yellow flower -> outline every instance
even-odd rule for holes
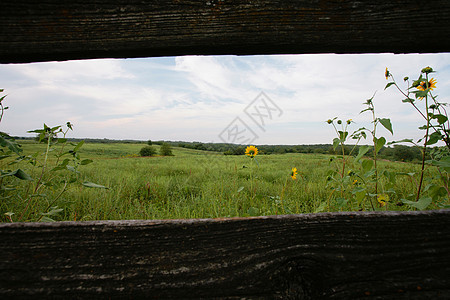
[[[389,196],[386,194],[381,194],[377,196],[377,200],[382,207],[386,205],[386,204],[389,200]]]
[[[357,184],[358,182],[358,180],[356,179],[353,181],[353,185]]]
[[[390,74],[387,67],[386,66],[385,72],[385,76],[386,80],[387,80]]]
[[[352,119],[348,119],[347,122],[347,124],[350,124],[352,121]]]
[[[297,170],[297,168],[293,167],[295,168],[292,168],[291,172],[291,176],[294,181],[297,177],[296,177],[298,173]]]
[[[245,155],[250,156],[252,158],[258,154],[258,149],[254,146],[248,146],[245,151]]]
[[[434,78],[430,78],[432,79],[428,82],[428,88],[429,90],[433,90],[436,86],[436,82],[437,82]],[[424,91],[427,89],[427,83],[426,81],[422,81],[417,87],[417,89]]]

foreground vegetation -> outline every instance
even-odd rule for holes
[[[419,78],[410,85],[408,77],[403,78],[407,85],[404,92],[386,67],[385,76],[389,81],[385,88],[395,86],[406,99],[401,101],[412,106],[426,122],[419,129],[425,132],[423,137],[416,141],[410,139],[388,142],[376,129],[382,127],[393,135],[393,126],[390,119],[377,117],[373,96],[364,103],[364,109],[359,113],[369,113],[372,119],[370,126],[350,131],[352,119],[344,121],[336,117],[326,121],[336,132],[332,147],[321,145],[303,155],[304,147],[268,146],[263,147],[220,144],[202,145],[198,143],[175,144],[161,141],[134,144],[130,142],[113,144],[103,141],[85,145],[85,141],[71,142],[65,137],[74,127],[69,121],[65,126],[50,127],[44,124],[43,128],[28,131],[37,135],[36,140],[17,141],[6,133],[0,131],[0,210],[3,221],[44,221],[69,220],[200,218],[232,217],[333,211],[404,210],[449,208],[450,148],[450,124],[446,109],[447,103],[440,103],[432,92],[436,87],[436,80],[428,77],[434,69],[427,67],[422,69]],[[419,164],[382,161],[386,157],[406,161],[413,160]],[[0,123],[6,108],[3,104],[5,96],[0,98]],[[398,143],[413,143],[414,148],[406,147]],[[418,150],[406,155],[405,148]],[[359,145],[364,140],[371,141],[371,145]]]
[[[173,156],[138,157],[142,144],[123,143],[109,144],[85,143],[78,153],[83,159],[93,159],[93,163],[82,166],[79,182],[94,182],[107,188],[90,188],[79,183],[72,185],[51,205],[53,213],[48,215],[44,220],[158,219],[175,218],[206,218],[231,217],[352,210],[363,209],[372,211],[372,206],[349,202],[344,204],[336,202],[337,197],[327,185],[327,173],[334,156],[319,154],[258,155],[258,165],[246,156],[227,156],[220,153],[173,147]],[[397,178],[396,196],[385,206],[376,205],[375,210],[402,210],[409,209],[400,200],[414,188],[414,183],[408,175]],[[26,205],[26,199],[13,198],[3,199],[1,209],[3,221],[16,221]],[[416,164],[380,161],[381,170],[388,170],[405,174],[419,171],[420,166]],[[45,144],[28,141],[22,143],[25,155],[45,151]],[[36,179],[38,169],[25,162],[20,167],[32,177]],[[49,200],[36,203],[35,211],[44,212],[50,204]],[[61,190],[49,188],[45,199],[55,199]],[[294,181],[291,176],[292,167],[297,167],[298,173]],[[49,165],[53,165],[57,162],[55,156],[50,156]],[[427,209],[442,208],[436,204],[431,204]],[[19,178],[9,178],[18,184],[22,182]],[[38,215],[30,215],[28,220],[36,220]],[[11,216],[3,215],[9,212],[14,212]],[[158,153],[160,145],[154,145]]]

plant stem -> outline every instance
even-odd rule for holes
[[[425,135],[424,144],[422,155],[421,173],[416,199],[416,201],[418,201],[420,197],[421,189],[423,182],[425,163],[426,153],[427,147],[426,149],[429,134],[430,120],[429,116],[428,99],[428,95],[429,94],[425,95],[426,119],[427,123],[426,124],[426,131]],[[426,87],[428,90],[428,75],[427,73],[426,80]]]
[[[286,186],[287,186],[288,179],[286,179],[285,184],[283,186],[280,197],[280,202],[282,209],[282,213],[285,214],[285,211],[283,202],[283,198]]]
[[[36,194],[39,189],[42,185],[40,184],[44,175],[46,168],[48,158],[48,154],[50,149],[51,138],[49,134],[47,144],[44,161],[44,165],[43,163],[41,174],[37,182],[33,192],[34,193],[29,196],[28,202],[25,208],[22,212],[18,219],[20,220],[18,221],[22,220],[22,218],[27,211],[32,199],[34,194]]]

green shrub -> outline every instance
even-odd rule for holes
[[[156,150],[151,146],[143,146],[145,147],[141,148],[140,153],[139,151],[140,155],[141,156],[152,156],[156,154]]]
[[[171,146],[167,143],[163,143],[160,148],[160,154],[163,156],[173,156]]]

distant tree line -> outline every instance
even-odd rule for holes
[[[315,144],[311,145],[256,145],[261,155],[280,154],[290,153],[323,154],[342,155],[341,148],[334,150],[332,144]],[[209,151],[221,152],[225,155],[243,155],[245,152],[246,145],[241,145],[221,143],[182,142],[170,142],[175,146],[191,149]],[[421,152],[417,147],[413,147],[402,145],[395,145],[391,147],[383,147],[380,151],[378,157],[384,159],[409,162],[414,161],[419,161],[421,158]],[[348,145],[344,149],[344,154],[349,155],[353,147],[354,146]],[[359,145],[353,150],[352,155],[356,156],[358,153]],[[373,148],[367,152],[366,156],[371,157],[373,153]]]
[[[73,138],[68,141],[77,142],[83,140],[88,143],[137,143],[146,144],[150,147],[153,145],[164,145],[163,149],[164,153],[159,153],[162,155],[172,155],[171,151],[165,150],[169,144],[172,147],[179,147],[197,150],[219,152],[225,155],[244,155],[245,149],[247,145],[243,145],[224,143],[204,143],[200,142],[168,141],[161,140],[157,141],[127,140],[95,139],[90,138],[84,139]],[[331,144],[314,144],[312,145],[256,145],[260,155],[281,154],[290,153],[325,154],[342,155],[341,148],[334,150]],[[421,158],[421,152],[417,147],[413,147],[402,145],[395,145],[391,147],[383,147],[380,151],[378,157],[382,159],[410,162],[419,161]],[[345,154],[349,155],[353,146],[347,145],[344,150]],[[13,137],[16,139],[34,140],[34,137]],[[147,150],[146,156],[156,155],[156,151]],[[358,145],[351,155],[358,155]],[[372,157],[372,149],[365,156]]]

